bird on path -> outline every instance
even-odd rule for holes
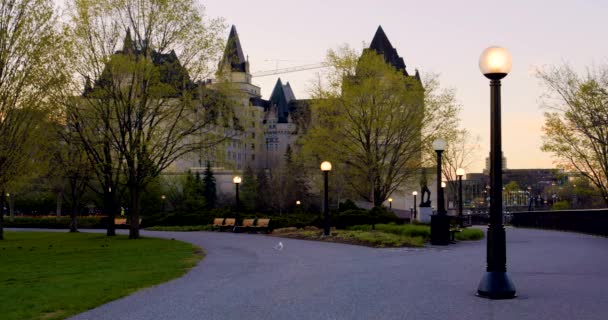
[[[284,246],[283,246],[282,242],[278,242],[278,244],[276,244],[273,248],[276,250],[280,251],[282,250]]]

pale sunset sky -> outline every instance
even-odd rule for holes
[[[489,151],[490,112],[489,105],[489,82],[480,72],[478,66],[479,55],[486,47],[494,45],[503,46],[512,53],[513,70],[502,82],[503,151],[509,168],[545,168],[554,166],[551,155],[540,151],[543,119],[540,97],[544,90],[533,74],[537,68],[568,63],[582,73],[588,66],[608,64],[608,42],[606,38],[608,23],[608,0],[527,0],[498,1],[478,0],[445,1],[433,0],[418,1],[404,0],[310,0],[306,1],[280,0],[198,0],[205,8],[207,17],[223,17],[227,26],[223,38],[228,36],[230,25],[236,25],[244,52],[249,58],[251,72],[257,72],[322,62],[328,49],[346,44],[361,51],[364,44],[369,44],[378,26],[382,26],[392,44],[403,58],[411,75],[417,69],[423,74],[438,74],[442,88],[455,88],[457,101],[462,105],[461,125],[481,140],[477,160],[467,172],[481,172]],[[312,84],[319,70],[301,72],[254,78],[253,83],[261,87],[264,98],[268,98],[278,76],[284,83],[289,81],[297,99],[309,98]]]
[[[571,1],[554,0],[502,1],[474,0],[450,1],[428,0],[424,1],[392,0],[381,1],[343,0],[275,1],[199,0],[206,8],[206,14],[211,17],[223,17],[228,26],[236,25],[244,52],[248,55],[252,72],[269,70],[278,69],[323,61],[327,50],[347,44],[358,50],[370,43],[378,25],[382,26],[392,44],[403,58],[410,73],[418,68],[422,74],[437,73],[443,88],[455,88],[457,99],[462,106],[461,117],[462,126],[480,138],[479,159],[469,168],[471,172],[479,172],[485,165],[485,158],[489,151],[490,112],[489,107],[489,83],[478,69],[478,57],[487,46],[498,45],[507,48],[512,54],[513,70],[502,82],[503,151],[507,159],[508,168],[554,167],[551,155],[540,151],[544,109],[540,105],[540,95],[544,92],[534,74],[536,68],[567,63],[584,73],[586,66],[606,64],[608,59],[608,42],[606,38],[608,11],[608,1],[591,0]],[[307,98],[318,70],[255,78],[253,82],[261,87],[264,98],[268,98],[278,76],[284,82],[289,81],[297,98]]]

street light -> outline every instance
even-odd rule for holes
[[[301,205],[301,201],[299,200],[297,200],[296,203],[297,206]]]
[[[412,194],[414,197],[414,213],[413,215],[414,219],[416,218],[417,214],[417,202],[416,198],[418,194],[417,191],[413,191]],[[412,221],[412,219],[409,220]]]
[[[487,234],[487,265],[486,272],[479,283],[477,294],[482,297],[493,299],[508,299],[516,297],[516,289],[506,273],[506,238],[502,215],[502,194],[501,123],[501,97],[500,93],[501,81],[511,70],[511,56],[506,49],[499,47],[490,47],[482,52],[479,61],[479,66],[483,75],[490,79],[491,97],[491,140],[490,163],[490,222]]]
[[[459,223],[460,227],[463,227],[463,206],[462,185],[462,179],[465,174],[465,170],[462,168],[458,168],[456,172],[456,173],[458,177],[459,184],[458,195],[458,207]]]
[[[449,231],[449,218],[445,209],[443,189],[442,186],[442,164],[441,155],[446,146],[446,142],[442,139],[439,138],[434,141],[432,145],[437,154],[437,175],[436,179],[437,189],[437,198],[438,206],[437,214],[431,216],[431,243],[434,245],[448,245],[450,240]]]
[[[165,203],[166,197],[165,195],[161,195],[162,205],[162,209],[161,207],[163,214],[165,211]]]
[[[390,196],[388,199],[389,205],[389,209],[392,209],[392,202],[393,200]]]
[[[238,220],[239,216],[239,185],[242,181],[242,178],[239,176],[234,176],[233,181],[234,185],[235,183],[236,193],[236,198],[235,196],[236,204],[236,219],[234,220]]]
[[[329,220],[329,208],[328,189],[328,175],[330,170],[331,172],[332,167],[331,163],[329,161],[325,161],[321,163],[320,167],[324,174],[324,233],[325,237],[330,235]]]

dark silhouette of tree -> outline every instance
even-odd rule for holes
[[[203,195],[205,199],[206,203],[206,208],[211,209],[215,208],[217,202],[216,181],[211,168],[210,162],[207,162],[206,167],[204,172],[203,183]]]
[[[242,209],[247,210],[251,210],[255,209],[256,199],[258,195],[256,176],[253,170],[250,166],[247,166],[243,174],[242,183],[240,187],[240,197],[241,201]]]

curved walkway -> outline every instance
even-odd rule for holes
[[[277,238],[260,235],[202,232],[181,233],[169,232],[143,232],[144,236],[174,238],[199,245],[207,251],[207,257],[184,277],[141,291],[71,318],[77,320],[112,319],[144,320],[167,319],[465,319],[605,319],[608,312],[608,239],[580,234],[522,229],[507,229],[509,273],[518,291],[519,297],[513,300],[493,301],[475,297],[476,287],[484,271],[485,257],[485,241],[481,241],[421,249],[374,249],[365,247]],[[280,240],[285,248],[279,251],[272,248]]]

